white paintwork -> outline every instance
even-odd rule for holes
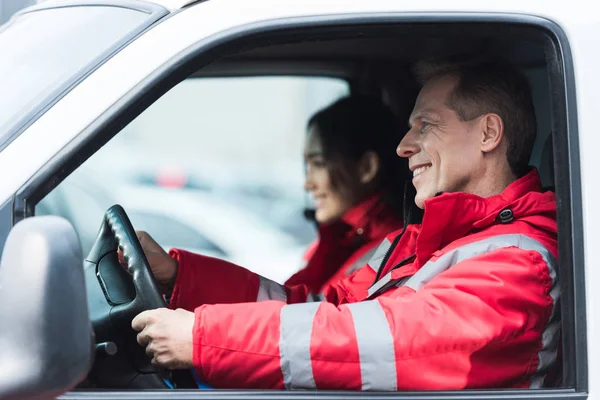
[[[596,42],[600,34],[600,15],[590,2],[566,1],[531,1],[515,0],[493,1],[469,0],[408,1],[386,0],[352,1],[345,0],[213,0],[188,7],[145,34],[100,68],[43,116],[0,154],[0,169],[3,173],[0,182],[0,201],[8,198],[57,152],[107,109],[143,79],[180,51],[201,40],[209,40],[214,35],[262,21],[312,15],[349,15],[357,13],[420,12],[452,12],[519,13],[542,16],[557,22],[565,31],[569,39],[573,55],[576,79],[579,135],[581,154],[580,160],[582,168],[585,247],[591,249],[600,242],[600,185],[595,175],[600,169],[600,158],[595,152],[600,146],[600,137],[595,119],[600,109],[600,79],[597,72],[600,60]],[[586,252],[585,260],[586,264],[590,398],[600,398],[597,394],[600,390],[600,343],[594,339],[600,337],[600,294],[590,289],[600,284],[600,270],[594,253]]]
[[[167,9],[171,11],[174,11],[180,9],[184,7],[192,4],[202,0],[151,0],[150,2],[160,5]]]
[[[165,8],[170,11],[174,11],[203,0],[139,0],[137,1],[148,3],[153,3],[161,6]],[[51,6],[55,4],[59,4],[62,2],[66,2],[71,0],[37,0],[35,4],[44,4],[44,6]],[[82,4],[87,0],[81,0]]]

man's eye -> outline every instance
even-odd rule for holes
[[[421,125],[421,133],[425,132],[431,125],[430,123],[426,122],[423,121]]]

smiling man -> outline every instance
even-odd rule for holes
[[[172,368],[194,367],[203,380],[217,387],[252,388],[394,390],[543,387],[548,372],[556,364],[559,326],[558,311],[556,204],[553,192],[543,192],[537,170],[527,165],[537,130],[531,96],[526,80],[510,66],[497,62],[439,65],[422,74],[424,84],[410,119],[410,128],[396,149],[399,156],[408,158],[417,194],[414,202],[425,211],[422,224],[410,225],[388,237],[366,267],[326,289],[320,301],[307,302],[311,297],[304,286],[281,287],[242,268],[223,261],[174,249],[167,255],[145,233],[139,234],[156,278],[172,296],[170,307],[194,311],[155,310],[142,313],[131,323],[155,363]]]
[[[440,68],[426,71],[427,67],[423,65],[421,73],[427,83],[420,93],[409,122],[411,128],[398,147],[398,155],[409,158],[409,164],[414,176],[413,183],[418,192],[416,198],[417,205],[422,208],[426,199],[433,197],[440,192],[460,192],[476,194],[483,197],[499,194],[513,182],[527,172],[529,159],[535,138],[536,123],[529,91],[523,78],[516,76],[509,79],[501,66],[489,64],[485,70]]]

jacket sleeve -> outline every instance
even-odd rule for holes
[[[235,388],[389,390],[453,389],[483,387],[526,387],[534,374],[543,369],[537,352],[542,351],[541,333],[546,327],[554,302],[550,292],[555,285],[547,265],[538,253],[511,248],[499,250],[461,262],[417,288],[401,287],[390,290],[374,300],[338,305],[326,302],[287,305],[280,301],[270,301],[259,304],[207,305],[195,309],[193,365],[206,382],[215,386]]]
[[[198,306],[206,304],[224,304],[254,302],[269,300],[277,300],[289,304],[309,301],[313,296],[309,289],[304,285],[290,285],[284,286],[252,272],[242,267],[220,259],[196,254],[179,249],[172,249],[169,254],[178,261],[178,272],[169,304],[169,308],[173,309],[180,308],[192,311]],[[328,290],[327,301],[336,302],[339,294],[345,294],[344,290],[339,292],[333,288]]]

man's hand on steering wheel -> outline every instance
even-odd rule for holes
[[[146,348],[146,352],[153,365],[170,369],[184,369],[192,367],[192,355],[193,351],[192,332],[194,321],[194,313],[180,309],[174,311],[164,308],[142,311],[133,319],[131,325],[134,330],[138,332],[137,340],[140,345]],[[169,256],[167,252],[145,231],[135,231],[156,282],[162,293],[167,294],[171,293],[176,279],[178,267],[176,260]],[[127,266],[120,250],[118,253],[120,264]]]
[[[147,259],[153,275],[160,290],[163,294],[171,295],[177,274],[178,266],[177,260],[173,259],[146,231],[136,231],[136,234]],[[119,250],[118,255],[120,263],[126,267],[126,263],[123,257],[122,252]]]
[[[194,313],[182,310],[169,310],[163,295],[171,293],[178,273],[178,262],[146,233],[141,231],[136,232],[124,209],[116,203],[105,212],[96,240],[85,260],[86,285],[89,290],[90,315],[97,343],[113,342],[119,350],[114,354],[106,354],[99,357],[93,368],[93,379],[108,387],[115,388],[139,386],[160,389],[179,387],[195,387],[200,384],[192,374],[174,374],[168,369],[187,369],[192,366]]]
[[[153,310],[144,311],[134,318],[132,322],[132,328],[139,332],[136,339],[140,345],[146,347],[146,352],[154,365],[170,369],[185,369],[193,367],[192,359],[193,355],[193,327],[195,317],[194,313],[182,309],[172,310],[161,308]]]

